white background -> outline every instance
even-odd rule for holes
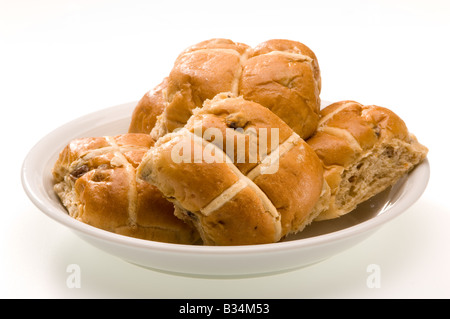
[[[450,53],[450,2],[444,0],[312,1],[259,0],[255,1],[84,1],[24,1],[0,0],[0,104],[1,108],[0,219],[0,297],[7,298],[409,298],[450,298],[450,214],[448,176],[448,137]],[[137,100],[167,75],[177,54],[187,46],[213,37],[222,37],[253,45],[271,38],[287,38],[305,43],[316,53],[322,72],[322,99],[332,101],[351,99],[367,104],[378,104],[392,109],[404,119],[409,128],[430,151],[431,178],[427,189],[416,204],[365,241],[342,253],[315,265],[287,273],[255,278],[220,280],[182,277],[150,271],[127,263],[85,243],[72,232],[42,214],[26,197],[20,182],[20,171],[23,160],[31,147],[50,131],[82,115],[111,106]],[[68,288],[66,266],[77,263],[81,270],[81,288]],[[367,284],[367,266],[377,264],[381,271],[381,287],[372,289]]]

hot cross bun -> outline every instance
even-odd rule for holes
[[[317,131],[307,142],[315,151],[324,164],[326,180],[331,189],[331,195],[329,207],[320,214],[317,220],[332,219],[351,212],[360,203],[367,200],[392,185],[424,159],[427,155],[428,149],[417,141],[416,137],[410,133],[404,122],[397,114],[386,108],[373,105],[363,105],[354,101],[341,101],[329,105],[321,111],[321,117]]]
[[[212,245],[233,245],[256,244],[277,242],[286,235],[300,231],[314,219],[327,202],[324,194],[327,190],[324,181],[322,163],[309,145],[283,121],[268,109],[255,102],[223,93],[204,103],[203,107],[194,110],[192,116],[183,128],[167,134],[160,138],[143,159],[138,168],[138,176],[159,188],[164,195],[175,204],[177,216],[193,224],[198,230],[205,244]]]
[[[312,135],[316,128],[319,119],[321,79],[318,61],[313,51],[300,42],[281,39],[268,40],[252,48],[244,43],[237,43],[227,39],[210,39],[189,47],[178,56],[170,73],[163,83],[145,95],[135,109],[130,125],[129,132],[151,133],[155,140],[167,133],[184,126],[196,107],[201,107],[204,101],[224,92],[230,92],[237,96],[242,96],[247,100],[256,102],[268,108],[289,125],[294,132],[304,139]]]
[[[54,188],[62,203],[67,209],[70,216],[89,225],[123,235],[157,241],[184,244],[193,244],[199,239],[199,235],[191,226],[174,216],[174,205],[166,200],[158,189],[144,181],[136,178],[136,169],[144,155],[154,143],[148,134],[130,134],[114,136],[80,138],[72,141],[61,151],[53,169],[53,173],[55,184]]]

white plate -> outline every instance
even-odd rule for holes
[[[74,139],[80,137],[88,137],[119,134],[127,131],[131,114],[137,102],[133,102],[105,109],[74,120],[48,134],[32,148],[24,161],[22,169],[22,182],[24,189],[31,200],[42,212],[72,230],[84,240],[101,249],[134,264],[160,271],[195,276],[254,276],[292,270],[319,262],[355,245],[375,232],[381,226],[406,210],[421,196],[428,182],[430,171],[427,159],[392,187],[359,206],[354,212],[338,219],[313,223],[302,232],[282,242],[270,244],[258,245],[217,247],[160,243],[123,236],[96,228],[75,220],[68,215],[53,190],[51,170],[61,149]]]

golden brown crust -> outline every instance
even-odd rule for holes
[[[184,127],[194,133],[196,123],[201,123],[203,132],[208,128],[219,129],[225,139],[229,135],[225,133],[239,128],[248,134],[242,134],[246,139],[245,159],[242,164],[237,161],[236,143],[229,143],[224,139],[220,145],[229,155],[226,145],[229,144],[233,146],[234,164],[242,173],[252,179],[255,184],[268,196],[281,215],[282,225],[282,236],[302,230],[310,221],[310,214],[321,194],[323,178],[323,168],[314,151],[283,121],[269,110],[254,102],[245,100],[241,97],[235,97],[230,93],[218,94],[213,100],[206,101],[201,109],[197,109]],[[267,155],[278,148],[288,147],[284,151],[278,149],[280,158],[276,172],[269,174],[262,174],[258,171],[264,158],[258,153],[255,160],[250,162],[248,142],[250,136],[257,136],[254,140],[258,146],[263,146],[259,140],[267,141]],[[277,136],[276,141],[272,141],[271,130],[276,129]],[[263,132],[268,134],[262,136]],[[207,142],[212,140],[206,138]]]
[[[316,55],[305,45],[296,41],[280,39],[273,39],[262,43],[255,47],[251,55],[244,65],[240,82],[240,93],[245,99],[254,101],[267,107],[282,119],[298,134],[303,138],[309,138],[316,129],[319,118],[321,82],[320,71]]]
[[[205,100],[211,99],[219,93],[230,92],[234,94],[256,102],[268,108],[282,119],[298,134],[303,138],[311,136],[317,126],[319,118],[321,80],[319,67],[316,56],[309,48],[300,42],[281,39],[270,40],[260,44],[253,49],[246,44],[236,43],[227,39],[210,39],[194,45],[186,49],[178,56],[168,77],[165,98],[165,108],[156,123],[147,120],[145,116],[140,115],[141,110],[135,110],[132,121],[133,131],[148,132],[148,128],[153,126],[152,135],[155,140],[167,133],[184,126],[196,107],[201,107]],[[159,111],[159,104],[155,102],[155,108]],[[152,123],[139,123],[143,121]]]
[[[206,207],[241,179],[226,162],[215,162],[207,163],[203,160],[199,161],[191,160],[191,155],[197,152],[203,153],[205,149],[201,142],[196,141],[195,136],[186,130],[182,130],[175,133],[170,133],[159,139],[155,145],[144,158],[138,169],[138,176],[152,184],[156,185],[168,199],[174,202],[178,209],[176,213],[178,217],[191,223],[198,229],[204,244],[211,245],[227,245],[232,243],[236,245],[274,242],[280,238],[276,231],[276,221],[267,213],[262,201],[253,189],[241,190],[232,199],[235,204],[221,203],[211,211]],[[179,145],[195,145],[196,149],[192,149],[192,154],[188,154],[187,162],[177,162],[172,155]]]
[[[223,93],[205,102],[203,108],[196,109],[184,128],[160,138],[145,157],[138,169],[138,176],[157,186],[167,198],[171,199],[178,208],[177,216],[190,221],[198,228],[204,243],[212,245],[237,245],[276,242],[286,235],[300,231],[316,217],[315,206],[318,202],[322,193],[324,181],[322,163],[312,149],[280,119],[266,108],[254,102],[244,100],[229,93]],[[266,150],[254,157],[250,156],[249,139],[256,142],[262,151],[262,137],[271,139]],[[237,136],[243,136],[246,142],[241,149],[245,155],[242,163],[235,163],[238,145],[229,141]],[[187,150],[183,146],[190,146],[191,153],[184,157],[187,163],[174,159],[173,154],[179,154],[179,149]],[[208,162],[204,154],[211,154],[215,160],[225,158],[222,146],[226,153],[234,155],[226,157],[228,162]],[[271,135],[262,135],[262,129],[266,129],[277,137],[276,144]],[[206,135],[209,129],[217,130],[217,135]],[[192,156],[194,152],[203,154],[203,158]],[[214,152],[205,152],[211,145]],[[250,158],[256,159],[250,163]]]
[[[189,53],[194,51],[212,49],[217,49],[234,50],[240,54],[244,54],[248,49],[249,51],[249,46],[245,44],[233,41],[229,39],[221,38],[215,38],[211,39],[205,40],[190,46],[183,51],[178,57],[182,56],[186,53]]]
[[[159,140],[151,150],[147,153],[138,169],[138,177],[144,180],[149,181],[157,176],[157,181],[151,180],[151,182],[156,184],[166,198],[175,199],[182,204],[183,208],[190,211],[198,211],[238,180],[238,178],[228,166],[226,163],[215,162],[207,163],[202,160],[196,161],[197,154],[202,154],[203,150],[203,146],[195,143],[191,136],[187,136],[180,133],[166,136]],[[174,160],[175,154],[188,155],[181,161]]]
[[[321,164],[317,159],[315,154],[308,145],[304,145],[303,139],[299,141],[294,148],[290,151],[282,156],[279,163],[279,167],[276,173],[272,174],[263,174],[256,177],[254,181],[264,192],[271,200],[279,212],[281,216],[283,235],[299,232],[305,228],[316,216],[313,211],[321,196],[323,180],[323,168]]]
[[[235,166],[245,175],[263,159],[260,156],[259,152],[250,152],[250,148],[256,144],[257,148],[260,133],[266,133],[267,147],[268,153],[278,145],[279,141],[284,141],[292,135],[292,130],[279,118],[266,108],[262,108],[258,103],[246,100],[241,97],[237,98],[231,93],[221,93],[214,97],[214,99],[205,101],[203,107],[194,110],[194,114],[189,120],[185,127],[192,132],[199,129],[207,141],[214,139],[214,134],[208,137],[204,134],[206,129],[212,129],[219,130],[223,138],[221,143],[215,143],[231,157]],[[277,128],[277,134],[276,145],[271,145],[271,128]],[[241,152],[237,151],[235,147],[245,145],[245,151]],[[239,157],[240,154],[246,154],[245,158]],[[255,154],[255,158],[250,158],[251,154]],[[231,145],[230,149],[227,148],[227,144]],[[241,134],[241,132],[247,132],[247,134]]]
[[[284,39],[272,39],[261,43],[254,48],[252,52],[252,57],[259,55],[267,54],[274,51],[278,51],[282,52],[298,54],[304,55],[311,58],[313,67],[314,78],[317,83],[319,92],[320,92],[321,88],[321,78],[320,69],[317,58],[314,52],[308,47],[302,43],[295,41]]]
[[[207,49],[201,50],[189,51],[178,58],[169,76],[169,83],[167,91],[167,107],[163,114],[164,123],[168,132],[184,125],[192,114],[192,110],[197,107],[200,107],[205,100],[211,99],[218,93],[232,91],[236,81],[235,79],[239,77],[241,70],[241,57],[237,51],[228,49]]]
[[[329,208],[319,215],[319,220],[335,218],[350,212],[360,203],[366,200],[392,185],[402,176],[408,172],[425,158],[428,152],[427,148],[420,144],[414,136],[410,134],[403,120],[388,108],[372,105],[366,106],[354,101],[341,101],[329,105],[321,111],[321,119],[316,134],[306,141],[316,152],[321,159],[325,167],[325,177],[331,189],[331,200]]]
[[[156,123],[158,116],[162,114],[166,105],[166,100],[164,95],[167,87],[167,78],[164,78],[164,80],[154,88],[145,94],[139,101],[134,110],[132,114],[131,120],[128,132],[131,133],[150,133]]]
[[[274,54],[272,55],[261,55],[248,60],[243,69],[241,80],[240,92],[245,99],[251,100],[267,107],[285,121],[296,133],[305,138],[311,136],[316,129],[319,118],[318,114],[320,102],[317,85],[313,78],[313,71],[309,63],[302,59],[281,54]]]
[[[213,242],[204,241],[207,244],[233,245],[270,243],[275,241],[280,237],[276,227],[274,227],[273,216],[265,212],[264,206],[257,194],[250,187],[246,187],[216,210],[211,215],[207,216],[199,215],[201,227],[198,228],[203,232],[203,238],[214,238]],[[236,213],[246,212],[239,215],[240,219],[235,217]],[[235,214],[229,214],[233,211]]]
[[[173,204],[167,201],[156,187],[136,178],[136,169],[145,154],[154,143],[148,134],[136,134],[131,133],[110,137],[100,137],[82,138],[71,141],[61,152],[53,170],[56,192],[72,217],[92,226],[123,235],[157,241],[189,244],[193,243],[198,239],[198,235],[194,229],[175,217]]]

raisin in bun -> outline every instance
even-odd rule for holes
[[[199,237],[197,233],[193,228],[174,216],[174,205],[167,201],[156,187],[136,178],[136,169],[143,156],[154,143],[152,139],[146,134],[129,134],[115,136],[82,138],[71,141],[61,152],[53,168],[53,173],[55,184],[54,189],[71,216],[76,219],[92,226],[123,235],[156,241],[185,244],[193,244]]]
[[[346,214],[354,209],[360,203],[370,198],[392,185],[426,157],[428,149],[417,141],[416,137],[409,132],[403,120],[392,111],[383,107],[372,105],[365,106],[354,101],[342,101],[331,104],[321,111],[321,119],[317,131],[313,137],[306,141],[314,149],[325,165],[325,177],[331,189],[330,207],[320,214],[317,220],[332,219]]]
[[[151,132],[152,136],[155,140],[167,133],[184,126],[196,107],[201,107],[204,101],[222,92],[231,92],[235,95],[258,103],[268,108],[282,119],[302,138],[310,137],[315,130],[319,119],[321,82],[319,65],[315,54],[306,46],[300,42],[281,39],[275,39],[264,42],[252,48],[245,44],[225,39],[211,39],[194,45],[183,51],[177,58],[167,80],[166,86],[162,91],[164,109],[161,113],[160,87],[148,94],[158,95],[154,99],[144,95],[145,101],[139,103],[133,115],[130,131],[147,133]],[[160,113],[155,124],[153,116],[147,117],[140,114],[141,112],[152,113]],[[142,108],[142,104],[147,104],[146,109]],[[147,111],[154,107],[155,111]]]
[[[206,100],[202,108],[195,109],[192,116],[183,128],[167,134],[160,138],[145,156],[138,168],[138,176],[159,188],[164,195],[175,204],[177,216],[193,224],[198,230],[205,244],[212,245],[233,245],[256,244],[277,242],[286,235],[300,231],[314,219],[327,202],[322,200],[327,186],[324,180],[322,163],[310,146],[277,116],[268,109],[258,104],[230,94],[221,93],[211,100]]]

